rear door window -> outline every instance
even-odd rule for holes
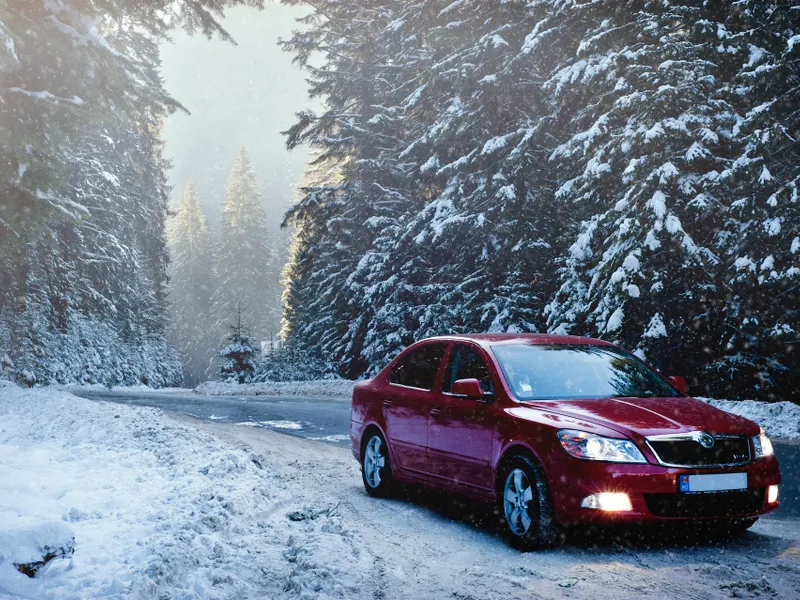
[[[447,343],[431,343],[414,350],[401,359],[393,368],[388,381],[392,384],[427,390],[432,390],[434,386],[439,367],[447,346]]]
[[[472,346],[464,344],[456,344],[451,353],[444,377],[443,392],[450,392],[454,383],[459,380],[466,379],[476,379],[481,382],[484,392],[494,392],[486,363],[478,349]]]

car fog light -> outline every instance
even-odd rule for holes
[[[770,504],[776,503],[778,499],[778,495],[779,487],[778,485],[772,485],[768,487],[767,494],[767,503]]]
[[[610,512],[624,512],[632,510],[632,505],[629,496],[625,493],[601,493],[588,496],[581,502],[581,507]]]

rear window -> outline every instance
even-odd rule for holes
[[[447,347],[447,343],[431,343],[412,351],[404,357],[392,368],[389,379],[392,384],[428,390],[433,389],[441,360]]]
[[[657,397],[676,397],[681,395],[660,376],[632,354],[613,347],[594,345],[519,345],[496,345],[491,349],[497,358],[509,387],[518,399],[529,400],[634,397],[638,398]]]

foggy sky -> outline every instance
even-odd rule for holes
[[[211,223],[216,225],[224,197],[226,180],[231,169],[239,146],[244,145],[248,150],[271,212],[277,219],[292,201],[293,188],[300,181],[307,156],[306,150],[287,151],[281,131],[288,129],[294,122],[294,113],[311,105],[303,72],[292,64],[292,55],[285,52],[276,44],[279,37],[287,37],[300,26],[294,20],[305,12],[300,9],[269,3],[263,11],[245,8],[230,9],[223,24],[239,45],[176,32],[173,43],[162,45],[163,75],[167,90],[190,111],[191,115],[176,113],[165,123],[166,156],[175,164],[169,173],[174,197],[179,195],[189,179],[193,178]]]

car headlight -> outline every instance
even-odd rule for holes
[[[641,452],[632,441],[625,439],[608,438],[586,432],[574,430],[559,430],[557,434],[559,441],[566,452],[572,456],[579,459],[626,463],[646,463],[647,461]]]
[[[763,428],[762,428],[759,435],[751,437],[755,451],[755,458],[759,458],[771,456],[775,453],[772,444]]]

